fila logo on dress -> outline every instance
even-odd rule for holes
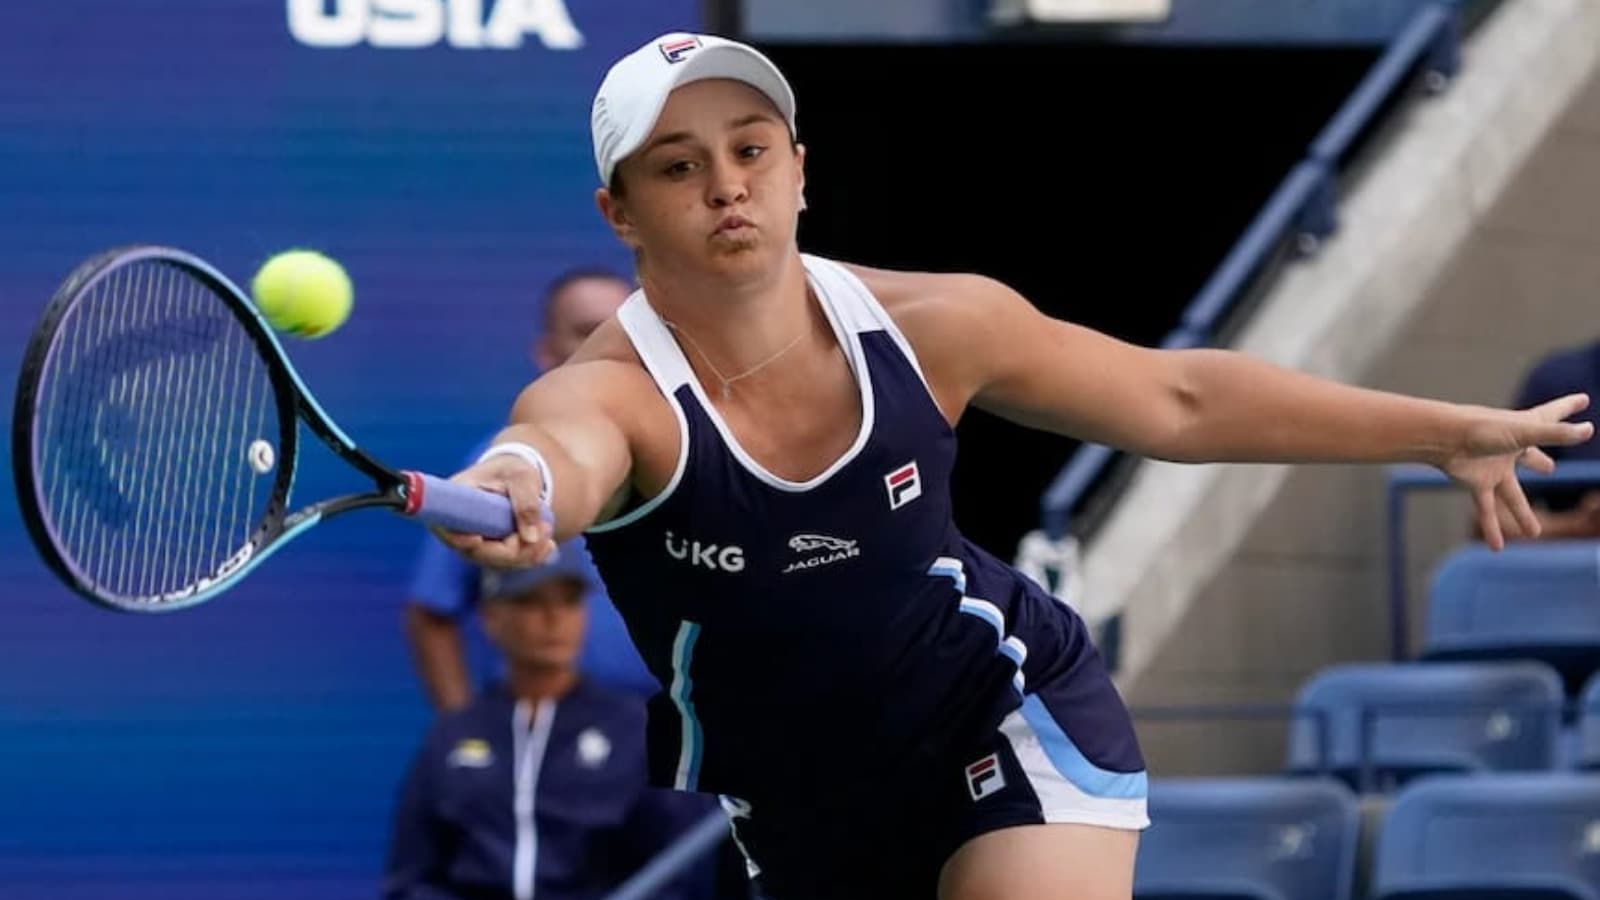
[[[998,754],[991,753],[966,767],[966,779],[970,795],[975,802],[1004,788],[1006,783],[1003,773],[999,765]]]
[[[917,463],[913,461],[895,470],[884,477],[891,510],[897,509],[921,496],[922,490]]]

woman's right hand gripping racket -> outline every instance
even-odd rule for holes
[[[392,470],[368,456],[328,418],[293,370],[273,333],[243,293],[203,260],[169,247],[135,246],[112,250],[80,264],[51,299],[25,353],[13,412],[13,465],[19,502],[34,543],[53,571],[81,596],[114,609],[142,612],[172,611],[204,602],[234,585],[278,547],[322,520],[353,509],[383,507],[448,530],[501,538],[515,530],[512,508],[505,496],[414,472]],[[301,423],[374,484],[373,490],[289,508]]]

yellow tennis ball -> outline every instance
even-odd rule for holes
[[[353,286],[345,270],[335,260],[312,250],[291,250],[273,256],[259,269],[252,282],[251,289],[257,306],[265,318],[278,330],[303,338],[318,338],[335,330],[347,319],[353,305]]]

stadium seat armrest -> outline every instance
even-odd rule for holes
[[[1434,881],[1420,881],[1394,888],[1380,888],[1374,891],[1372,900],[1600,900],[1600,895],[1594,888],[1575,879],[1558,876],[1532,878],[1487,878],[1480,880],[1467,881],[1457,878]]]
[[[1287,900],[1282,894],[1272,886],[1253,881],[1225,879],[1184,879],[1163,878],[1156,880],[1147,879],[1136,882],[1134,892],[1134,900]]]

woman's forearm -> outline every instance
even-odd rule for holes
[[[1183,421],[1159,456],[1184,462],[1341,462],[1360,463],[1411,462],[1437,464],[1459,448],[1467,419],[1463,406],[1347,385],[1270,364],[1236,352],[1204,349],[1182,352],[1179,380]]]

